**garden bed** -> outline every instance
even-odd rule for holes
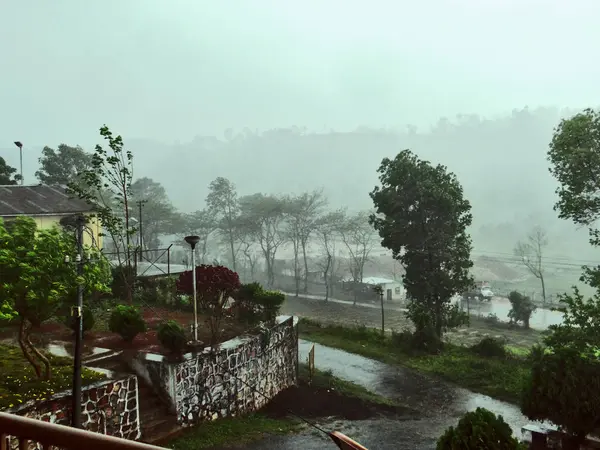
[[[190,327],[194,320],[193,314],[185,311],[177,311],[156,307],[141,307],[141,311],[148,328],[147,332],[138,334],[132,342],[125,342],[120,335],[108,331],[107,327],[109,312],[95,311],[96,323],[94,329],[85,333],[84,338],[84,343],[87,348],[102,348],[114,350],[133,350],[146,353],[168,354],[168,353],[160,344],[157,337],[156,329],[162,321],[175,320],[183,326],[191,337]],[[32,334],[32,341],[42,348],[53,342],[74,342],[73,331],[63,323],[59,321],[48,321]],[[224,318],[222,322],[223,333],[218,343],[222,343],[251,330],[243,325],[234,319]],[[207,317],[202,315],[198,315],[199,328],[198,333],[198,339],[205,343],[209,343],[211,339],[210,330],[206,323]],[[18,324],[4,326],[0,332],[0,338],[11,339],[15,344],[18,333]]]
[[[3,356],[0,360],[0,410],[17,407],[32,400],[44,400],[58,392],[66,390],[72,386],[73,364],[71,358],[59,357],[46,354],[51,363],[52,369],[52,375],[50,380],[42,380],[38,379],[32,367],[24,357],[19,347],[4,345],[0,345],[0,352]],[[107,378],[104,374],[83,368],[82,373],[83,386]]]

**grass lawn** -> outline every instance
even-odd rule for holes
[[[187,431],[163,444],[167,448],[178,450],[187,450],[226,447],[233,444],[240,446],[259,439],[268,434],[285,434],[298,431],[306,425],[294,416],[282,417],[275,417],[270,414],[269,406],[266,413],[257,413],[236,418],[230,418],[204,423]],[[378,404],[384,406],[395,406],[392,401],[372,393],[359,385],[336,378],[331,372],[316,370],[310,385],[315,390],[327,389],[333,391],[340,395],[373,404]],[[306,365],[300,364],[300,384],[306,386],[309,378],[309,373]],[[307,419],[312,419],[311,413],[305,412],[299,415]],[[294,404],[285,404],[290,410],[294,411]],[[276,396],[275,403],[281,403]]]
[[[19,347],[0,345],[0,409],[16,407],[31,400],[45,400],[54,394],[72,388],[73,361],[69,358],[59,357],[47,354],[52,366],[52,376],[50,380],[41,380],[37,378],[33,369],[29,363],[24,357]],[[82,374],[83,384],[84,385],[103,379],[106,375],[83,368]]]
[[[401,346],[392,335],[381,336],[379,331],[362,327],[346,327],[331,325],[322,325],[317,322],[301,319],[299,326],[300,337],[305,339],[391,364],[403,365],[425,373],[434,375],[469,389],[501,400],[518,403],[521,395],[522,384],[530,369],[525,359],[509,349],[507,358],[484,357],[476,354],[468,348],[447,344],[441,354],[431,355],[413,355],[402,351]]]

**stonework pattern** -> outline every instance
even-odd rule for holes
[[[298,346],[296,330],[292,317],[257,336],[234,346],[225,346],[215,355],[203,355],[179,364],[175,369],[175,400],[178,422],[184,425],[191,425],[203,420],[213,420],[258,410],[282,390],[296,384]]]
[[[144,368],[138,374],[147,378],[149,383],[163,396],[167,398],[177,416],[178,423],[184,426],[193,425],[204,420],[211,420],[255,411],[263,406],[280,391],[297,383],[298,347],[297,328],[292,317],[278,318],[278,323],[260,334],[236,339],[223,343],[217,353],[206,351],[200,354],[186,355],[183,362],[170,362],[166,359],[148,358],[139,364]]]
[[[89,431],[132,440],[137,440],[141,436],[139,415],[138,382],[136,376],[130,376],[123,379],[102,381],[83,388],[82,395],[82,425],[84,429]],[[62,392],[43,402],[31,402],[19,408],[15,408],[4,411],[34,419],[62,425],[70,425],[71,417],[71,392]],[[10,449],[18,449],[18,440],[10,437]],[[41,444],[31,443],[29,449],[42,449]]]

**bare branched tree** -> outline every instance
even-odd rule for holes
[[[524,266],[529,270],[532,275],[540,280],[542,291],[542,299],[545,304],[546,300],[546,296],[543,261],[543,253],[544,249],[548,244],[547,233],[539,226],[535,226],[524,241],[520,241],[516,244],[514,252],[516,256],[520,259]]]
[[[349,270],[351,274],[355,288],[354,289],[354,303],[356,303],[357,297],[357,284],[362,283],[364,268],[376,243],[376,235],[374,229],[368,222],[369,212],[361,212],[353,216],[348,218],[339,230],[340,237],[346,248],[349,254]]]

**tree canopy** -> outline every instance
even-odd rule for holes
[[[34,220],[26,217],[19,217],[7,226],[0,218],[0,271],[2,275],[0,286],[0,302],[5,306],[10,306],[17,314],[20,322],[19,343],[25,356],[32,365],[39,377],[50,378],[50,364],[47,358],[35,348],[29,337],[32,330],[38,327],[44,322],[56,316],[64,304],[73,305],[78,284],[82,283],[87,291],[106,291],[110,278],[110,273],[107,262],[99,258],[95,263],[85,265],[83,278],[78,276],[74,265],[65,263],[65,255],[74,256],[76,252],[76,243],[74,235],[56,227],[51,229],[38,230]],[[92,249],[86,249],[86,253],[96,257],[101,256]],[[42,374],[40,362],[46,367]]]
[[[16,185],[20,179],[20,175],[16,173],[17,169],[7,164],[4,158],[0,157],[0,185]]]
[[[455,175],[441,165],[434,166],[429,162],[420,159],[409,150],[403,150],[392,160],[384,158],[378,170],[381,186],[376,186],[370,194],[376,209],[370,220],[382,239],[382,245],[393,251],[393,257],[402,263],[406,271],[402,278],[410,301],[409,314],[419,332],[432,331],[439,339],[446,328],[455,325],[456,311],[451,305],[451,297],[474,284],[468,270],[473,266],[470,258],[471,240],[466,231],[472,220],[470,203],[463,197],[463,190]]]
[[[80,146],[73,147],[63,143],[59,145],[57,150],[47,146],[42,149],[42,156],[39,158],[40,168],[35,174],[40,182],[47,185],[66,185],[77,180],[78,176],[90,168],[92,156],[84,151]]]

